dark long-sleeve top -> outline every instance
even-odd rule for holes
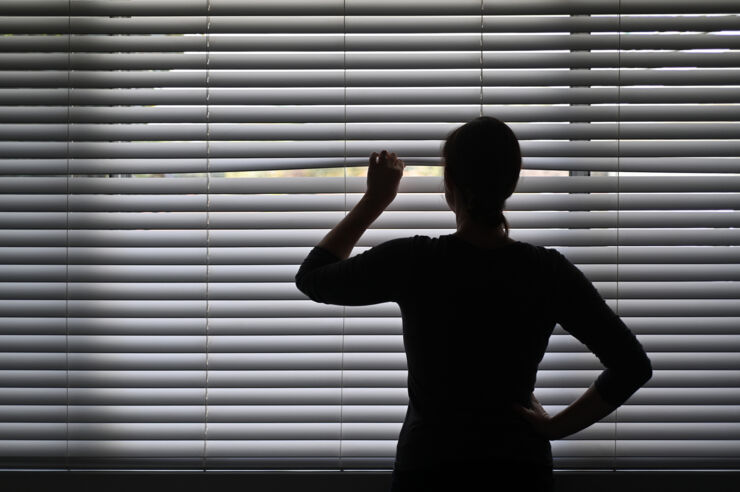
[[[395,469],[419,469],[457,462],[509,459],[552,467],[551,442],[535,432],[510,409],[513,402],[529,407],[539,365],[556,322],[589,348],[605,367],[594,382],[595,388],[606,401],[618,407],[652,376],[651,363],[638,340],[606,303],[585,275],[557,250],[516,241],[485,249],[452,234],[433,238],[421,235],[387,241],[343,261],[321,246],[313,248],[298,270],[295,281],[299,290],[316,302],[340,305],[367,305],[388,302],[398,302],[402,316],[403,340],[407,359],[409,404],[396,449]]]

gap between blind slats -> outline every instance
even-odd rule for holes
[[[612,172],[616,171],[648,173],[695,173],[698,168],[705,174],[717,173],[734,174],[740,166],[740,159],[733,157],[707,157],[641,158],[567,157],[563,158],[545,157],[524,157],[522,169],[529,170],[601,171]],[[72,159],[69,163],[70,174],[183,173],[204,173],[208,168],[206,159]],[[210,159],[210,172],[333,168],[344,167],[344,158],[332,157],[328,158],[292,158]],[[10,183],[19,183],[13,175],[45,175],[64,174],[67,169],[67,161],[62,159],[27,159],[0,159],[0,165],[8,178],[0,178],[0,190],[10,189],[1,182],[6,179],[11,179]],[[441,166],[440,157],[412,157],[405,160],[407,165]],[[363,157],[347,158],[347,167],[367,166],[367,159]],[[43,187],[37,193],[54,193],[49,181],[38,181]],[[30,188],[22,188],[18,193],[34,193]],[[429,188],[429,193],[442,190]]]
[[[604,141],[522,141],[520,146],[525,157],[616,157],[620,155],[627,157],[738,157],[738,145],[736,140],[713,140],[709,146],[704,140]],[[33,141],[31,146],[25,142],[0,142],[0,154],[8,158],[62,158],[67,155],[74,158],[205,158],[207,145],[204,141],[166,142],[51,142]],[[328,141],[284,141],[277,147],[273,142],[259,141],[212,141],[209,147],[211,156],[215,158],[267,158],[338,157],[344,155],[345,147],[343,140]],[[432,157],[439,159],[441,141],[425,140],[347,140],[346,145],[346,155],[366,158],[371,152],[390,147],[400,155],[411,156],[409,160],[413,164],[413,156]]]
[[[692,176],[522,176],[517,186],[516,193],[555,193],[560,192],[601,193],[672,192],[676,193],[697,192],[736,192],[740,187],[740,176]],[[69,177],[70,194],[202,194],[206,192],[206,178],[183,177],[175,179],[149,178],[129,178]],[[328,177],[309,178],[293,177],[267,178],[225,178],[211,177],[211,194],[242,194],[345,193],[345,182],[344,178]],[[57,194],[66,192],[67,179],[62,177],[18,177],[0,178],[0,194]],[[443,193],[442,177],[410,176],[400,182],[399,193]],[[364,193],[366,186],[366,177],[346,177],[346,193]]]

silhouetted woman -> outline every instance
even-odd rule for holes
[[[445,197],[456,218],[457,232],[434,238],[422,235],[390,240],[348,259],[359,237],[395,198],[405,163],[385,151],[371,154],[365,195],[345,217],[307,256],[295,277],[298,288],[315,302],[355,306],[397,301],[401,311],[408,372],[408,408],[398,441],[392,481],[393,492],[441,490],[553,490],[551,442],[586,428],[611,413],[652,377],[652,366],[638,340],[608,306],[582,272],[556,250],[511,239],[503,211],[505,200],[513,193],[520,174],[521,158],[518,141],[509,127],[493,117],[479,117],[450,133],[443,148]],[[584,395],[551,418],[533,395],[538,366],[556,322],[582,342],[598,357],[605,368]]]

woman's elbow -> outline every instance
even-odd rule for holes
[[[640,363],[639,374],[640,386],[644,385],[651,379],[653,374],[653,370],[651,362],[646,356],[641,364]]]
[[[300,271],[295,275],[294,282],[298,290],[310,298],[312,298],[309,287],[308,276],[303,272]]]
[[[315,302],[323,303],[326,302],[317,295],[316,290],[313,286],[315,282],[311,275],[304,272],[299,271],[296,275],[294,280],[296,286],[299,291],[305,295],[311,300]]]

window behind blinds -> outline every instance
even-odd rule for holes
[[[506,211],[516,239],[559,249],[582,269],[642,342],[654,363],[654,378],[611,417],[552,446],[557,468],[736,468],[740,451],[740,233],[740,77],[740,10],[736,1],[588,0],[572,3],[552,0],[249,0],[4,0],[0,7],[0,275],[0,461],[3,467],[204,468],[390,468],[407,401],[399,309],[395,304],[345,308],[312,303],[292,285],[298,263],[362,196],[368,154],[386,148],[399,154],[408,164],[398,197],[360,241],[356,253],[397,236],[450,234],[456,225],[442,195],[440,145],[447,132],[482,113],[507,121],[522,141],[525,171]],[[557,326],[539,370],[537,396],[554,414],[579,396],[603,369],[587,349]]]

